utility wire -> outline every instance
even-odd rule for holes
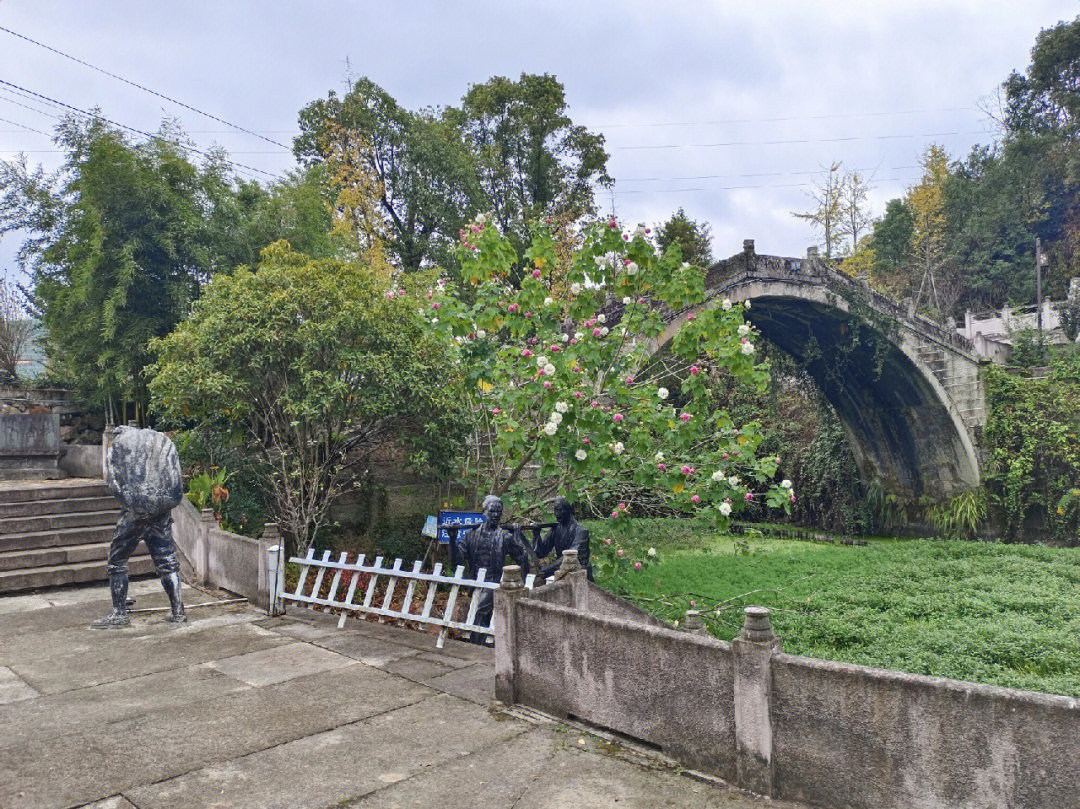
[[[869,140],[883,140],[913,138],[928,138],[961,135],[982,135],[986,132],[969,132],[952,131],[948,132],[922,133],[864,136],[851,136],[828,138],[807,138],[795,139],[755,141],[733,141],[710,143],[688,144],[634,145],[618,145],[609,147],[614,150],[639,150],[662,149],[699,148],[708,148],[734,146],[752,146],[842,142]]]
[[[617,195],[670,193],[708,191],[737,190],[772,188],[789,188],[812,187],[815,183],[805,182],[803,183],[779,184],[764,184],[683,188],[659,189],[610,190],[609,193]],[[915,182],[921,178],[883,178],[878,182]]]
[[[818,120],[859,118],[914,114],[922,114],[942,112],[975,111],[972,107],[949,107],[932,109],[869,112],[863,113],[843,113],[816,115],[763,118],[753,118],[718,120],[671,122],[656,122],[595,125],[585,125],[597,129],[672,127],[740,124],[749,123],[767,123]]]
[[[628,182],[680,181],[712,179],[771,177],[779,177],[783,176],[817,174],[821,173],[822,169],[807,171],[780,172],[735,174],[725,175],[702,175],[686,176],[639,178],[617,178],[617,182],[621,183]],[[902,166],[889,168],[890,172],[920,168],[920,166]],[[855,169],[855,173],[863,173],[877,171],[877,166],[873,169]]]
[[[151,139],[157,136],[139,129],[123,124],[36,92],[7,81],[0,78],[0,84],[49,103],[92,119],[97,118],[112,125]],[[185,149],[210,159],[222,159],[231,165],[275,179],[281,179],[279,175],[266,171],[203,151],[193,146],[184,146]]]
[[[286,149],[290,149],[287,145],[268,138],[263,135],[209,113],[99,67],[53,47],[7,28],[0,25],[0,30],[72,61],[155,96],[236,130],[253,136]]]
[[[47,136],[49,134],[42,131],[19,123],[5,118],[0,118],[0,122],[6,123],[20,128],[21,130],[25,130]]]

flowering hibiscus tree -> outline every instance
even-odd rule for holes
[[[676,314],[705,301],[703,272],[682,262],[677,247],[660,254],[645,227],[624,234],[615,221],[584,228],[571,251],[559,250],[551,226],[539,225],[525,254],[528,270],[516,288],[509,282],[519,261],[508,240],[481,217],[461,234],[461,284],[439,279],[424,300],[432,327],[453,339],[474,422],[465,473],[479,493],[503,494],[520,514],[534,511],[560,491],[611,509],[614,519],[633,509],[636,496],[680,513],[710,509],[722,521],[752,500],[762,498],[772,507],[790,508],[790,483],[773,485],[778,458],[756,455],[761,438],[756,424],[735,425],[726,412],[712,409],[708,373],[719,367],[752,384],[763,385],[768,371],[755,363],[754,332],[744,318],[744,306],[725,300],[672,327]],[[659,351],[668,361],[654,361]]]

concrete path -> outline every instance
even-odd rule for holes
[[[191,609],[187,625],[177,628],[163,622],[161,612],[138,615],[129,630],[89,631],[88,622],[107,611],[106,593],[100,586],[0,598],[0,806],[4,809],[80,807],[99,809],[185,809],[339,807],[402,809],[409,807],[511,809],[616,807],[724,809],[782,805],[684,775],[670,765],[574,727],[548,722],[527,721],[492,709],[492,663],[490,650],[451,641],[438,652],[432,635],[352,619],[342,631],[330,617],[291,607],[289,617],[269,619],[246,604]],[[166,606],[157,580],[132,584],[138,607]],[[221,596],[187,589],[188,604],[210,601]]]

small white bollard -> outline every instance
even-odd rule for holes
[[[282,545],[274,545],[267,548],[268,612],[269,616],[275,616],[284,612],[281,596],[284,583],[284,561],[282,557]]]

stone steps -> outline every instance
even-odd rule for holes
[[[9,593],[23,590],[107,580],[106,563],[104,558],[97,561],[19,569],[10,571],[0,571],[0,593]],[[152,561],[148,555],[129,559],[129,575],[134,576],[152,573],[154,569]]]
[[[87,479],[7,481],[0,484],[0,594],[42,587],[49,587],[105,580],[108,548],[120,510],[103,481]],[[151,572],[154,567],[143,545],[129,561],[130,573],[136,575]]]

